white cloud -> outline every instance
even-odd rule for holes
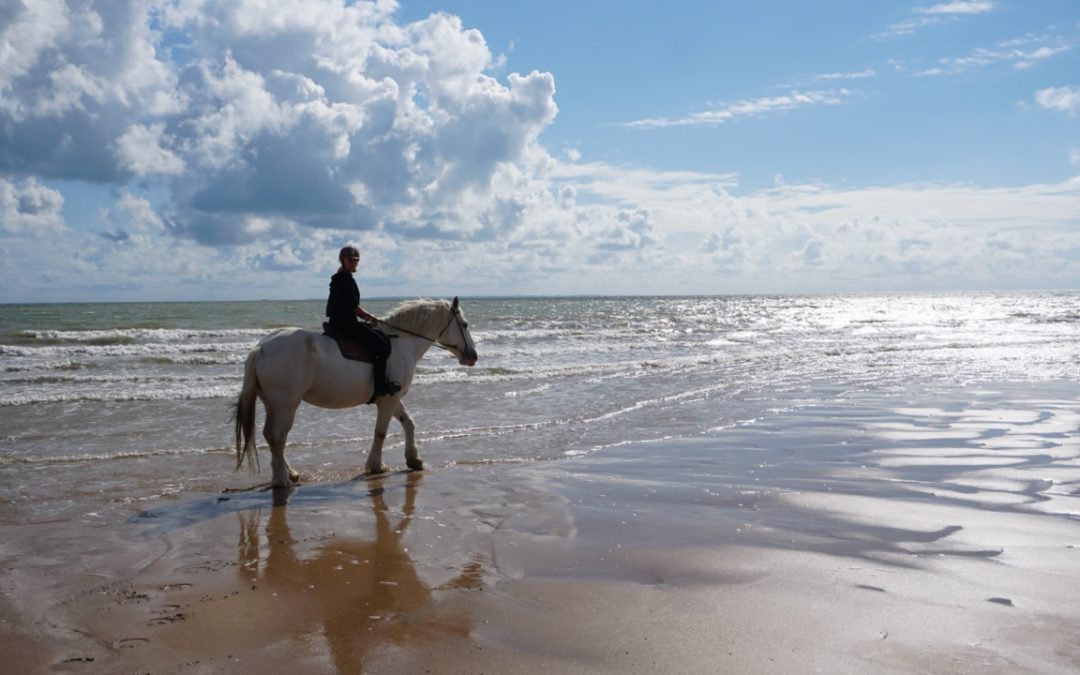
[[[1064,41],[1061,37],[1043,35],[1041,36],[1028,36],[1001,42],[993,48],[977,48],[967,55],[962,57],[938,59],[939,66],[923,70],[919,75],[939,75],[954,74],[1002,63],[1009,63],[1018,69],[1028,69],[1036,64],[1071,50],[1073,45]]]
[[[1080,165],[1080,148],[1070,147],[1069,150],[1069,158],[1070,164],[1075,165]]]
[[[928,15],[976,14],[986,13],[992,11],[995,3],[991,0],[970,0],[962,1],[945,2],[928,7],[914,9],[918,13]]]
[[[159,235],[166,234],[166,225],[149,200],[132,194],[125,189],[117,200],[115,208],[106,210],[101,214],[101,218],[109,229],[101,232],[102,237],[114,242],[135,242],[150,243],[160,241]]]
[[[1069,286],[1080,280],[1080,178],[1058,184],[994,189],[933,184],[846,189],[814,184],[793,185],[780,183],[776,189],[740,193],[728,177],[624,171],[600,164],[561,169],[573,173],[579,202],[598,197],[647,208],[655,228],[665,239],[664,263],[639,268],[631,274],[642,280],[641,292],[647,292],[646,281],[673,292],[707,292],[721,283],[727,290],[831,290],[889,284],[915,288],[943,288],[960,282],[988,287],[1028,283]],[[1007,273],[994,262],[1010,259]],[[694,279],[674,288],[671,279]],[[992,240],[1008,247],[986,244]]]
[[[965,185],[916,184],[861,188],[782,182],[772,189],[742,191],[730,176],[687,172],[660,172],[596,164],[558,164],[550,168],[551,189],[538,191],[535,200],[516,204],[518,225],[502,237],[487,239],[413,239],[340,229],[296,229],[273,218],[253,217],[244,223],[259,235],[253,242],[215,249],[169,235],[170,227],[144,196],[124,192],[103,220],[106,230],[95,234],[65,228],[58,239],[60,194],[40,184],[14,185],[17,193],[40,193],[31,211],[39,218],[52,213],[52,236],[38,236],[28,222],[4,239],[7,266],[3,299],[68,299],[75,288],[89,299],[287,297],[319,297],[333,269],[337,248],[351,240],[365,251],[360,281],[367,295],[562,293],[596,292],[644,293],[772,292],[955,287],[1076,286],[1080,277],[1080,178],[1056,184],[991,189]],[[41,265],[52,259],[65,259],[64,266]]]
[[[145,176],[155,174],[181,174],[185,167],[183,160],[172,151],[161,146],[166,140],[164,136],[164,123],[158,123],[151,125],[134,124],[117,139],[115,147],[121,166],[139,176]]]
[[[660,238],[647,210],[638,208],[633,210],[621,209],[615,213],[613,221],[606,223],[596,232],[591,235],[592,242],[599,250],[608,252],[625,251],[641,251],[659,243]]]
[[[48,3],[18,9],[0,44],[20,46],[18,56],[0,70],[0,141],[8,151],[0,157],[0,172],[67,180],[80,179],[124,185],[138,176],[160,180],[169,197],[158,204],[173,233],[206,243],[239,243],[273,234],[281,237],[306,228],[392,231],[409,237],[484,238],[515,228],[523,208],[543,185],[530,178],[551,160],[536,139],[556,114],[553,77],[548,73],[509,74],[500,82],[489,73],[495,62],[481,34],[443,13],[403,27],[394,21],[395,2],[345,4],[344,0],[290,0],[268,4],[259,0],[180,0],[158,3],[101,1]],[[181,46],[167,48],[165,35]]]
[[[856,80],[876,77],[876,72],[870,68],[859,71],[849,72],[841,72],[821,74],[814,78],[819,81],[850,80]]]
[[[724,272],[751,271],[743,269],[747,262],[747,247],[738,231],[731,225],[726,225],[722,230],[709,233],[699,246],[700,250],[710,255],[710,263],[717,269]]]
[[[1072,115],[1080,111],[1080,86],[1064,86],[1062,87],[1051,87],[1037,91],[1034,96],[1035,102],[1041,107],[1045,109],[1065,112]]]
[[[779,181],[772,190],[741,190],[736,176],[587,163],[575,147],[554,158],[537,140],[557,114],[554,77],[540,72],[503,74],[481,35],[445,13],[406,26],[396,22],[394,2],[346,3],[342,0],[194,0],[66,3],[42,0],[15,11],[0,44],[0,228],[5,234],[0,255],[1,299],[69,299],[73,288],[85,299],[315,297],[323,293],[341,243],[356,242],[365,252],[361,281],[370,295],[611,292],[620,293],[833,290],[877,284],[940,288],[958,280],[991,287],[1038,279],[1049,285],[1080,285],[1080,182],[991,190],[972,186],[906,185],[851,189]],[[846,89],[811,89],[740,101],[676,119],[640,120],[629,126],[710,125],[813,106],[841,105],[859,94]],[[69,229],[62,216],[68,180],[94,180],[116,197],[94,222]],[[1066,44],[1034,38],[1001,44],[994,52],[1023,54],[998,60],[1015,63],[1050,57]],[[1054,109],[1073,110],[1067,96],[1041,92],[1035,100]],[[820,75],[819,81],[857,80],[876,76],[868,70]]]
[[[682,118],[672,119],[663,118],[645,119],[622,123],[622,126],[642,128],[654,128],[678,126],[702,126],[723,124],[740,118],[755,117],[779,111],[788,111],[810,106],[823,105],[839,105],[845,103],[854,96],[854,92],[847,89],[794,91],[784,95],[744,100],[708,111],[690,114]]]
[[[891,26],[883,32],[872,37],[880,39],[911,35],[924,28],[949,24],[957,21],[963,17],[989,13],[995,9],[995,2],[988,0],[960,0],[941,3],[925,7],[917,7],[913,10],[915,17],[900,22]]]
[[[0,32],[0,142],[7,150],[0,159],[0,171],[46,178],[83,179],[100,182],[121,180],[128,171],[110,150],[132,124],[151,122],[153,117],[178,113],[184,104],[177,90],[175,70],[157,58],[156,46],[161,36],[150,28],[151,11],[144,0],[81,2],[42,0],[29,3],[17,2],[9,8],[7,19]]]
[[[61,210],[65,200],[60,192],[39,183],[34,177],[17,182],[11,182],[0,177],[0,232],[26,234],[41,236],[54,234],[65,228]]]

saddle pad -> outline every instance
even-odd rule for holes
[[[328,324],[324,323],[324,335],[335,340],[343,357],[347,359],[370,363],[374,361],[371,351],[365,346],[353,340],[335,335],[329,328]]]
[[[373,362],[371,351],[364,346],[354,341],[348,339],[335,337],[333,338],[338,345],[343,357],[347,359],[370,363]]]

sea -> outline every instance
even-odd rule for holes
[[[415,420],[420,451],[431,468],[447,471],[478,464],[523,464],[570,460],[625,444],[702,436],[807,406],[841,403],[869,393],[879,398],[941,388],[956,391],[1004,382],[1035,388],[1053,381],[1080,382],[1080,291],[657,297],[555,297],[465,298],[461,302],[480,356],[476,367],[466,369],[447,353],[432,349],[421,361],[406,401]],[[0,305],[0,522],[9,524],[110,518],[165,502],[268,482],[269,461],[259,475],[236,469],[230,415],[242,383],[244,358],[261,337],[282,326],[320,327],[323,300],[297,301]],[[374,406],[327,410],[302,405],[286,453],[307,482],[347,480],[361,473],[374,426]],[[404,467],[402,431],[392,423],[383,458],[394,468]],[[389,314],[397,300],[366,300],[365,307],[379,316]]]

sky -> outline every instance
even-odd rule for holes
[[[1080,4],[1074,0],[615,1],[394,0],[0,0],[0,302],[62,302],[296,299],[324,297],[340,246],[353,243],[363,251],[358,280],[364,297],[791,293],[1080,289]]]

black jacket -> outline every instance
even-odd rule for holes
[[[354,324],[358,321],[355,311],[360,303],[360,292],[353,276],[350,272],[343,268],[331,277],[329,297],[326,306],[326,314],[332,325],[345,325]]]

